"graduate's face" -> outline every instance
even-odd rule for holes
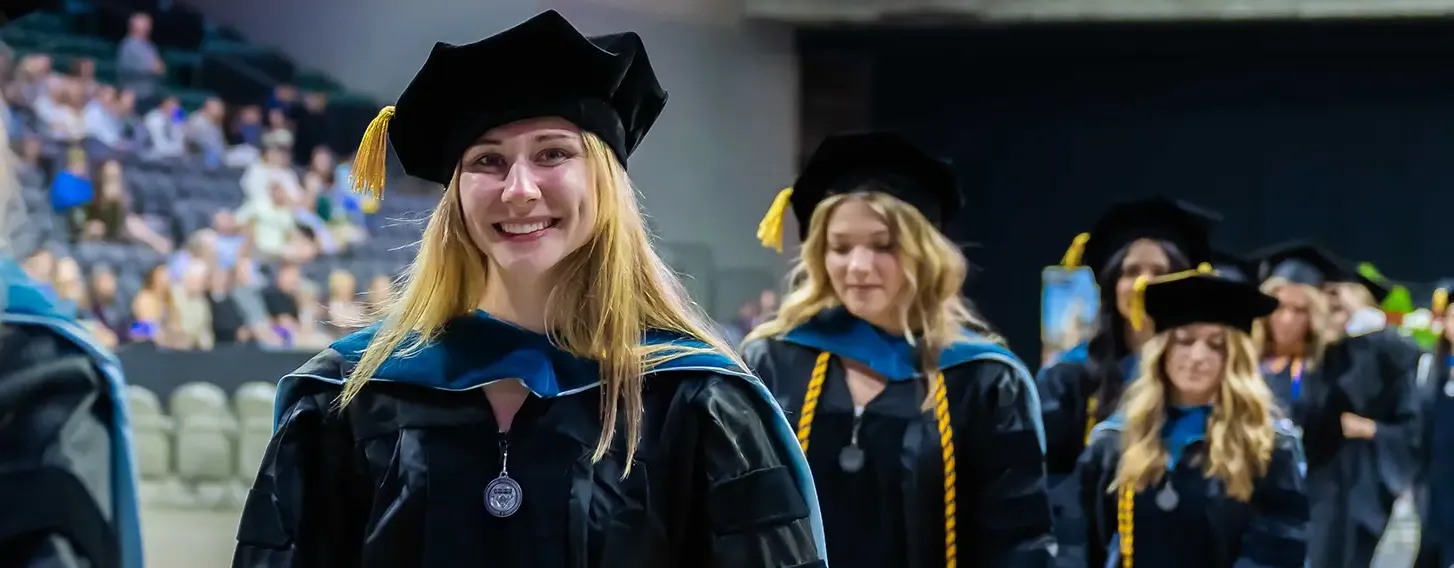
[[[1227,356],[1227,335],[1225,326],[1214,324],[1193,324],[1179,327],[1171,331],[1167,348],[1163,358],[1164,369],[1174,391],[1171,395],[1174,403],[1182,405],[1200,405],[1212,402],[1223,378]]]
[[[897,326],[899,297],[903,289],[904,277],[896,251],[895,243],[887,221],[866,202],[860,199],[848,199],[836,207],[828,220],[825,264],[834,292],[847,309],[857,317],[892,330]]]
[[[1311,321],[1312,300],[1309,296],[1309,291],[1302,286],[1286,285],[1277,289],[1274,294],[1280,302],[1279,307],[1269,316],[1269,326],[1274,345],[1290,347],[1301,345],[1308,337]]]
[[[597,212],[581,130],[569,122],[558,118],[540,118],[517,122],[490,130],[465,152],[461,164],[459,187],[462,210],[471,239],[499,270],[516,277],[529,277],[542,275],[587,241],[594,226]]]
[[[1151,278],[1163,275],[1170,271],[1171,261],[1165,250],[1155,241],[1150,239],[1140,239],[1130,244],[1121,264],[1121,273],[1116,286],[1116,300],[1118,310],[1122,317],[1129,318],[1131,313],[1130,306],[1134,284],[1139,275]]]
[[[1346,327],[1352,312],[1360,307],[1351,290],[1349,285],[1342,283],[1327,283],[1323,288],[1328,300],[1330,324],[1337,329],[1342,329]]]

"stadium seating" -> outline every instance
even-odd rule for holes
[[[145,388],[133,385],[128,389],[128,404],[133,424],[136,458],[142,483],[141,498],[146,506],[187,509],[240,510],[248,487],[255,477],[272,432],[274,384],[260,382],[246,383],[230,396],[214,384],[192,381],[177,388],[164,408],[157,396]]]

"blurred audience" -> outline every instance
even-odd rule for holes
[[[136,93],[144,101],[150,101],[160,89],[166,73],[166,65],[157,46],[152,40],[152,18],[144,12],[137,12],[130,17],[128,35],[120,43],[117,58],[117,77],[123,87]]]
[[[345,333],[364,326],[363,306],[358,301],[357,281],[353,274],[345,270],[335,269],[329,274],[328,285],[327,321],[338,333]]]
[[[168,346],[175,349],[211,350],[214,344],[212,313],[209,295],[209,266],[204,262],[195,262],[187,265],[182,275],[181,282],[174,286],[172,290],[174,316],[170,322],[175,333],[175,343]]]
[[[227,144],[221,127],[227,109],[222,100],[212,96],[206,100],[198,111],[191,113],[184,124],[182,133],[183,137],[191,146],[192,152],[200,156],[209,167],[216,167],[221,164],[227,149]]]
[[[101,165],[94,184],[99,190],[91,202],[76,209],[72,217],[75,228],[78,232],[78,240],[120,243],[135,241],[146,245],[162,254],[172,251],[172,243],[131,210],[129,193],[126,188],[121,163],[115,160],[108,160]]]
[[[118,278],[114,270],[108,265],[97,265],[92,268],[90,286],[90,307],[89,316],[112,332],[115,336],[124,337],[128,322],[126,312],[121,302]]]
[[[106,344],[145,343],[168,349],[210,349],[218,345],[253,344],[269,348],[317,348],[366,323],[390,293],[391,275],[375,273],[377,263],[361,257],[366,271],[356,273],[335,262],[328,267],[311,266],[317,259],[351,254],[349,248],[367,239],[366,220],[379,206],[347,191],[350,160],[338,160],[329,144],[336,129],[330,118],[328,95],[279,84],[260,105],[166,92],[167,65],[153,37],[153,19],[145,13],[134,13],[117,51],[114,80],[91,57],[34,53],[17,56],[0,43],[0,118],[7,126],[23,192],[27,230],[36,236],[20,250],[26,272]],[[214,196],[213,187],[199,188],[197,184],[227,177],[238,180],[239,192]]]
[[[143,157],[154,159],[170,159],[182,157],[186,151],[186,143],[183,133],[183,125],[186,120],[178,98],[169,96],[162,99],[160,104],[146,114],[142,121],[145,128],[145,138],[148,144],[140,151]]]

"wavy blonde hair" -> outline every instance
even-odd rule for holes
[[[599,211],[589,240],[554,267],[555,282],[547,301],[547,324],[553,344],[571,353],[601,362],[601,430],[592,459],[599,462],[611,447],[620,421],[624,421],[626,439],[625,470],[628,474],[639,443],[644,372],[657,365],[693,353],[716,352],[745,368],[740,359],[688,297],[677,275],[665,264],[652,247],[635,191],[623,168],[607,145],[594,134],[582,133],[591,186]],[[337,403],[341,409],[350,403],[387,358],[409,356],[436,339],[449,319],[471,312],[485,292],[489,262],[468,236],[460,200],[458,170],[426,225],[418,256],[386,307],[382,324],[349,377]],[[700,339],[710,346],[702,350],[641,343],[647,330],[675,332]]]
[[[991,342],[1003,343],[961,294],[969,263],[957,246],[931,224],[915,207],[869,185],[869,189],[830,196],[816,206],[809,222],[809,231],[787,279],[791,286],[774,318],[763,322],[749,333],[744,341],[779,336],[804,323],[823,310],[843,305],[832,288],[826,265],[828,246],[827,228],[829,219],[838,206],[851,200],[861,200],[886,221],[905,280],[901,324],[911,344],[921,345],[921,369],[937,369],[939,353],[950,344],[970,340],[963,332],[966,328],[982,334]],[[925,373],[934,382],[937,373]],[[930,384],[931,396],[938,384]]]
[[[1276,296],[1282,288],[1290,286],[1302,290],[1308,297],[1309,328],[1304,350],[1304,364],[1307,369],[1314,369],[1319,365],[1328,346],[1337,341],[1342,334],[1332,323],[1332,310],[1329,299],[1321,289],[1309,285],[1296,283],[1281,277],[1273,277],[1261,284],[1261,290],[1268,295]],[[1252,332],[1253,343],[1259,350],[1259,356],[1273,353],[1272,336],[1270,327],[1270,316],[1255,320]]]
[[[1274,405],[1272,395],[1260,373],[1255,349],[1251,336],[1236,329],[1226,328],[1226,358],[1216,399],[1207,430],[1209,460],[1204,469],[1207,478],[1216,477],[1225,484],[1227,495],[1243,503],[1251,498],[1256,479],[1266,474],[1272,455],[1276,434],[1273,424]],[[1126,418],[1121,437],[1122,455],[1111,491],[1128,486],[1140,491],[1159,483],[1167,470],[1169,454],[1161,438],[1171,384],[1164,368],[1164,358],[1175,331],[1168,331],[1155,335],[1142,349],[1142,363],[1139,375],[1130,385],[1123,396],[1121,410]]]

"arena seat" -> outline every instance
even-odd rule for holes
[[[237,479],[235,442],[236,424],[225,392],[217,385],[203,382],[190,382],[178,387],[170,398],[170,406],[178,425],[177,442],[177,475],[186,483],[193,487],[197,507],[210,509],[231,509],[240,507],[245,497],[245,490]]]
[[[229,407],[227,394],[222,388],[214,384],[203,382],[188,382],[178,387],[172,394],[169,401],[169,405],[172,415],[180,421],[195,415],[208,415],[221,419],[230,419],[232,415]]]
[[[275,384],[259,381],[252,381],[240,385],[235,392],[233,398],[234,409],[238,418],[244,420],[253,417],[262,417],[271,420],[273,413],[273,405],[276,389]]]
[[[171,467],[173,450],[170,436],[173,426],[171,420],[163,414],[158,397],[147,388],[129,384],[127,391],[128,408],[133,429],[138,472],[143,480],[159,480],[172,474]]]
[[[273,384],[262,382],[249,382],[240,386],[233,397],[235,409],[239,420],[237,451],[237,476],[245,483],[251,484],[255,480],[258,468],[264,456],[273,431],[273,405],[276,388]]]
[[[127,401],[132,427],[137,466],[140,479],[139,498],[144,505],[158,505],[188,508],[194,503],[190,493],[174,473],[173,421],[163,413],[158,397],[148,389],[130,384],[127,390]]]

